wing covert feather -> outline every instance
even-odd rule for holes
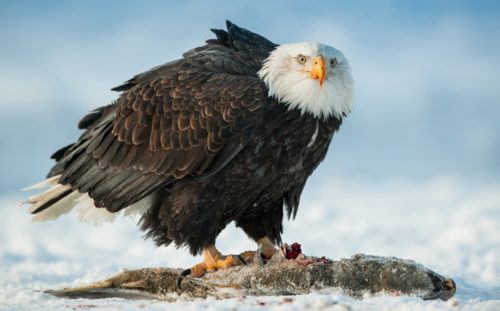
[[[262,109],[267,101],[267,90],[264,84],[255,77],[223,73],[201,72],[189,67],[185,69],[174,67],[165,71],[158,77],[151,81],[145,81],[136,85],[122,95],[116,102],[116,109],[109,130],[90,140],[89,150],[102,169],[108,168],[121,170],[136,169],[144,173],[151,173],[155,175],[172,176],[178,179],[191,175],[196,176],[204,173],[203,169],[209,168],[206,164],[225,148],[241,149],[251,128],[247,124],[256,124],[262,120]],[[226,150],[223,154],[234,155],[233,150]],[[226,165],[227,161],[217,161]],[[219,169],[210,167],[211,171]],[[226,144],[229,139],[232,143]]]

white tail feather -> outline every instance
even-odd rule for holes
[[[30,191],[38,189],[42,189],[47,187],[51,185],[56,185],[58,180],[59,179],[61,175],[57,175],[52,177],[51,177],[40,182],[31,186],[21,189],[23,191]]]
[[[96,225],[101,225],[102,223],[114,221],[117,213],[112,213],[106,210],[106,208],[97,208],[94,204],[93,199],[89,197],[87,193],[86,193],[80,196],[76,201],[75,211],[78,213],[78,220],[83,223],[86,223]]]
[[[72,188],[68,185],[63,185],[59,184],[57,185],[52,187],[48,190],[38,195],[30,197],[29,199],[25,201],[25,203],[34,204],[27,210],[31,213],[35,211],[43,205],[55,198]]]
[[[75,205],[75,201],[81,194],[76,191],[69,194],[62,199],[58,201],[54,204],[42,211],[34,215],[32,219],[33,222],[38,222],[50,220],[54,220],[63,215],[68,213],[72,210]]]
[[[79,221],[85,223],[97,225],[107,222],[111,222],[115,220],[117,215],[121,214],[125,216],[142,215],[148,210],[152,203],[152,196],[147,196],[139,201],[123,209],[120,212],[112,213],[103,207],[96,207],[92,198],[86,193],[80,193],[77,191],[73,191],[50,206],[39,212],[33,216],[32,221],[37,222],[57,219],[60,216],[69,213],[73,208],[77,212]],[[27,190],[39,189],[53,186],[44,192],[31,197],[22,203],[33,205],[27,210],[32,213],[44,204],[57,197],[72,187],[68,185],[57,184],[60,174],[24,189]]]

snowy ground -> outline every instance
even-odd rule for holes
[[[177,250],[173,247],[158,249],[150,241],[144,242],[133,221],[127,218],[98,227],[78,223],[73,215],[64,217],[55,222],[32,223],[24,208],[17,205],[21,194],[3,196],[0,201],[0,309],[11,310],[36,309],[85,310],[89,309],[120,310],[150,309],[155,310],[237,309],[244,310],[267,308],[278,310],[328,309],[341,310],[500,310],[500,184],[480,185],[467,183],[447,178],[437,178],[423,181],[394,180],[385,182],[333,181],[308,188],[295,222],[286,222],[284,238],[286,242],[300,241],[306,254],[327,256],[332,258],[349,257],[356,253],[362,253],[414,259],[439,273],[454,278],[459,290],[451,301],[423,301],[417,298],[403,297],[367,297],[361,301],[337,294],[323,294],[315,293],[290,299],[283,297],[253,297],[223,301],[209,300],[170,302],[112,299],[90,300],[80,299],[70,300],[51,297],[36,290],[79,285],[100,279],[124,269],[151,266],[187,267],[199,261],[183,250]],[[255,247],[243,234],[231,226],[218,238],[218,245],[223,252],[236,253]]]

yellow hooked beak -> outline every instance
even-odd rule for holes
[[[324,80],[326,77],[326,67],[325,62],[323,56],[319,55],[320,56],[316,56],[313,60],[313,64],[312,69],[310,72],[310,76],[315,79],[319,80],[320,86],[322,87]]]

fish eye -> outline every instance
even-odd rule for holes
[[[333,66],[337,65],[338,61],[337,62],[337,58],[332,58],[330,61],[330,65]]]
[[[304,55],[300,55],[297,57],[297,61],[301,64],[304,64],[306,61],[307,60],[305,56]]]

